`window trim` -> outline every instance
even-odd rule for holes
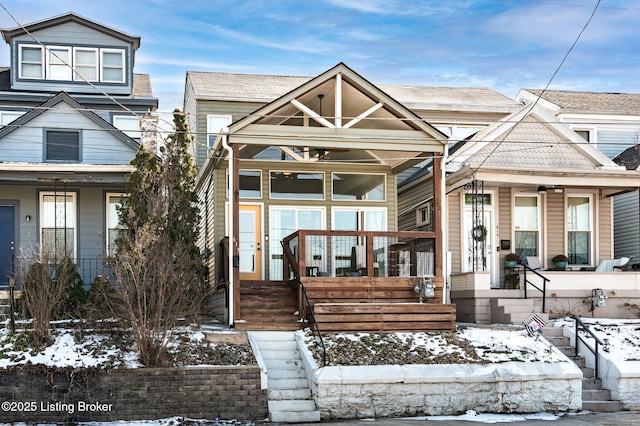
[[[232,115],[222,114],[207,114],[207,145],[210,149],[215,142],[216,137],[224,127],[228,127],[233,121]],[[229,122],[224,126],[223,126],[215,132],[213,131],[212,126],[212,119],[223,119]],[[215,137],[212,142],[211,138],[212,136],[216,136]]]
[[[537,193],[524,193],[518,193],[513,195],[513,220],[512,227],[513,237],[511,247],[511,251],[515,253],[517,249],[516,246],[516,232],[537,232],[537,246],[538,252],[537,256],[541,259],[543,259],[544,246],[543,243],[543,224],[544,220],[543,216],[544,212],[543,207],[544,200],[542,195]],[[516,226],[516,207],[517,209],[516,200],[518,198],[536,198],[537,220],[537,229],[517,229]]]
[[[47,196],[71,196],[72,198],[71,202],[72,208],[71,220],[73,229],[73,259],[77,259],[78,241],[78,222],[79,224],[78,215],[78,195],[77,191],[59,191],[41,190],[38,195],[39,199],[38,208],[39,212],[38,221],[38,239],[41,246],[43,245],[42,236],[44,217],[44,197]],[[67,227],[66,223],[64,227]]]
[[[60,129],[56,128],[46,128],[42,131],[44,132],[43,139],[43,162],[52,163],[82,163],[82,130],[74,129],[68,129],[64,128]],[[66,133],[73,133],[78,135],[78,160],[56,159],[48,159],[48,134],[53,132]]]
[[[109,48],[101,48],[100,51],[100,82],[107,83],[124,83],[126,80],[126,72],[125,74],[127,63],[126,65],[125,49]],[[122,65],[119,67],[105,65],[104,57],[105,53],[119,53],[122,59]],[[119,68],[121,72],[120,74],[121,80],[108,80],[104,78],[105,69],[114,70]]]
[[[589,231],[589,246],[590,252],[587,264],[579,264],[580,266],[587,267],[596,265],[594,261],[596,252],[595,239],[595,229],[597,209],[596,202],[596,198],[593,193],[583,192],[566,192],[564,199],[564,209],[565,221],[564,225],[565,229],[564,236],[565,234],[565,252],[567,256],[569,253],[569,232],[582,232]],[[568,215],[569,201],[570,198],[581,198],[584,197],[589,199],[589,230],[569,230],[569,219]]]
[[[99,67],[100,57],[99,48],[81,47],[73,47],[73,68],[74,72],[72,77],[74,81],[83,81],[100,82],[100,72]],[[78,67],[89,68],[89,64],[78,64],[77,55],[78,51],[90,51],[95,53],[95,63],[93,66],[95,73],[96,78],[92,80],[82,77],[79,71],[78,72]]]
[[[142,136],[141,124],[141,120],[139,116],[131,115],[113,115],[112,120],[113,126],[117,128],[121,132],[131,138],[136,140],[140,140]],[[137,130],[131,130],[125,129],[119,126],[118,123],[119,120],[127,121],[128,120],[137,120]]]
[[[433,215],[432,206],[433,202],[431,198],[417,207],[416,208],[416,226],[420,227],[421,226],[427,226],[432,225],[433,219]],[[422,219],[422,212],[426,212],[424,216],[426,216],[425,220]]]
[[[18,44],[18,65],[19,77],[20,79],[37,80],[41,80],[45,78],[45,66],[46,68],[45,59],[44,49],[42,46],[31,44]],[[25,62],[23,59],[23,51],[25,48],[34,49],[38,49],[40,52],[40,60],[39,64],[41,69],[40,70],[40,77],[23,76],[23,65]],[[34,62],[30,62],[29,60],[28,64],[37,64]]]
[[[115,229],[125,229],[119,222],[116,228],[110,228],[111,217],[110,212],[110,200],[113,198],[127,198],[130,196],[126,193],[112,192],[107,192],[105,195],[105,203],[106,201],[105,210],[105,229],[106,233],[105,244],[106,242],[105,252],[107,255],[111,255],[110,238],[110,230]]]

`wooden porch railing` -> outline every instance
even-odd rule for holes
[[[345,231],[299,230],[283,238],[283,244],[289,248],[294,255],[300,277],[315,276],[351,276],[388,277],[399,276],[403,277],[436,276],[440,268],[434,232],[411,232]],[[283,277],[291,277],[288,262],[283,262]]]

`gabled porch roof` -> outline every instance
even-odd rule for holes
[[[628,171],[615,163],[565,125],[561,123],[549,112],[541,106],[526,105],[519,111],[480,131],[449,157],[447,165],[447,187],[452,188],[459,187],[471,180],[480,180],[500,186],[511,186],[518,184],[537,186],[546,186],[599,187],[603,189],[603,197],[635,190],[640,183],[640,174],[635,171]]]
[[[369,162],[387,165],[398,172],[434,153],[443,153],[447,142],[447,137],[394,99],[342,63],[307,82],[224,129],[218,137],[213,150],[221,153],[222,138],[227,137],[229,143],[241,144],[241,157],[249,158],[269,146],[289,147],[289,153],[296,152],[298,161],[327,161],[326,153],[335,153],[332,159],[340,161]]]

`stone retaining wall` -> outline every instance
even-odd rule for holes
[[[551,364],[508,362],[500,364],[478,365],[417,365],[366,367],[326,367],[318,369],[314,375],[314,391],[317,405],[323,420],[434,415],[456,415],[470,410],[489,413],[522,413],[578,411],[582,406],[582,372],[573,362]]]
[[[99,421],[153,419],[181,416],[209,419],[264,419],[267,415],[267,392],[261,388],[259,367],[255,366],[226,367],[148,368],[108,370],[81,370],[42,368],[31,366],[21,370],[0,370],[0,417],[4,422],[23,421],[42,421],[53,422],[76,421]]]

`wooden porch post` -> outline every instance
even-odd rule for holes
[[[442,206],[444,191],[443,183],[444,184],[442,173],[443,171],[443,166],[442,162],[443,158],[441,154],[434,154],[433,165],[433,230],[435,234],[435,249],[437,254],[435,257],[435,277],[442,280],[443,289],[444,287],[443,265],[445,254],[443,248],[443,234],[442,211]]]
[[[232,213],[233,233],[231,240],[230,250],[233,257],[233,284],[234,310],[233,315],[235,320],[241,319],[240,291],[239,264],[239,175],[239,147],[238,143],[231,143],[232,153],[232,176],[229,178],[233,180],[233,194],[231,194]]]

